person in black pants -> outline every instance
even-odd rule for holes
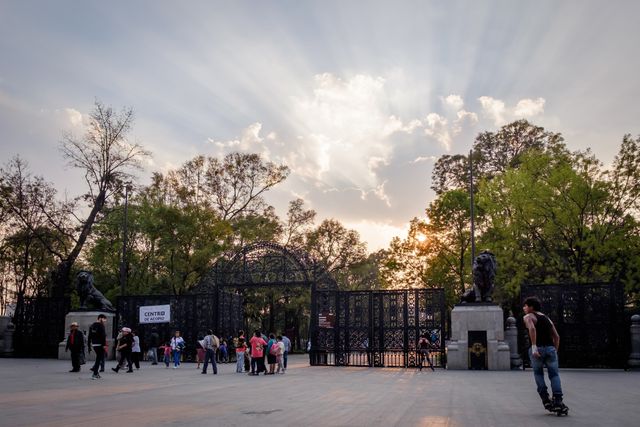
[[[67,339],[66,347],[65,351],[71,351],[72,370],[68,372],[80,372],[80,357],[84,350],[84,337],[83,333],[78,330],[78,322],[73,322],[70,326],[70,331],[69,335]]]
[[[121,355],[118,365],[114,368],[111,369],[117,373],[125,359],[127,362],[127,366],[128,368],[127,373],[133,373],[132,364],[132,351],[133,341],[131,333],[131,329],[127,327],[122,328],[123,335],[119,342],[118,348],[116,349],[120,351]]]
[[[100,314],[97,319],[97,321],[92,324],[89,330],[88,343],[88,352],[95,351],[96,355],[95,363],[92,368],[93,376],[92,374],[92,379],[100,379],[99,370],[101,365],[104,361],[106,348],[106,333],[104,324],[106,323],[107,319],[106,315]]]
[[[156,328],[154,327],[152,330],[149,341],[149,352],[151,356],[152,365],[158,365],[158,348],[160,344],[160,338]]]

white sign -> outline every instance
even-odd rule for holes
[[[139,309],[139,324],[158,323],[170,323],[170,305],[166,305],[146,306],[141,306]]]

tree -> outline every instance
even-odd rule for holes
[[[88,190],[82,197],[90,209],[85,219],[78,222],[79,233],[73,237],[74,243],[70,250],[61,256],[55,274],[55,293],[62,294],[68,288],[71,270],[82,250],[100,213],[108,199],[116,192],[121,191],[127,182],[133,179],[132,170],[141,169],[142,159],[150,155],[140,144],[129,142],[127,136],[133,121],[133,111],[127,108],[120,113],[115,113],[111,107],[106,107],[100,102],[96,100],[93,112],[89,116],[88,128],[83,138],[78,138],[71,134],[65,134],[61,146],[61,150],[69,165],[83,171]]]
[[[425,270],[427,266],[427,254],[425,250],[424,242],[427,237],[426,230],[426,222],[417,218],[413,218],[410,222],[409,230],[405,238],[395,237],[391,241],[389,249],[385,252],[380,264],[380,273],[382,286],[388,289],[422,288],[427,286],[425,274]]]
[[[314,257],[324,264],[328,271],[333,274],[346,273],[348,268],[364,260],[366,255],[366,244],[361,242],[359,234],[354,230],[348,230],[338,221],[334,219],[326,219],[317,228],[308,233],[306,246],[309,253]]]
[[[290,202],[286,221],[281,224],[282,231],[283,229],[281,240],[284,246],[287,247],[300,248],[304,246],[305,235],[310,231],[310,228],[313,224],[317,213],[313,210],[304,210],[304,200],[299,198]]]
[[[568,153],[561,134],[549,132],[543,128],[532,124],[525,120],[518,120],[502,127],[496,132],[482,132],[475,138],[471,154],[473,166],[475,189],[480,179],[489,179],[504,172],[510,168],[517,168],[523,156],[530,150],[535,150],[547,152],[553,155],[562,155]],[[432,183],[431,188],[438,194],[455,189],[468,189],[470,181],[469,168],[469,155],[455,154],[457,155],[443,155],[436,161],[432,173]]]
[[[633,156],[634,144],[624,143],[615,165],[617,171],[607,172],[602,170],[600,162],[588,152],[554,155],[539,151],[531,151],[523,156],[518,169],[511,169],[480,186],[479,199],[487,214],[487,231],[481,240],[491,243],[500,262],[497,282],[505,284],[506,297],[514,297],[522,283],[574,282],[578,283],[622,280],[628,272],[638,269],[638,222],[633,216],[633,176],[638,174],[638,169],[629,162],[626,173],[620,162]],[[630,184],[625,191],[621,188],[623,181]]]
[[[286,179],[289,173],[289,167],[282,165],[277,165],[271,162],[264,162],[259,154],[230,153],[221,160],[214,157],[197,156],[184,164],[178,170],[168,172],[166,176],[157,174],[154,180],[157,191],[161,191],[167,203],[186,205],[203,205],[215,210],[222,220],[229,221],[244,215],[260,215],[269,207],[264,200],[264,193]]]
[[[0,217],[2,221],[0,227],[0,269],[2,273],[3,289],[11,288],[15,294],[17,304],[16,310],[19,314],[25,296],[47,294],[47,273],[56,263],[55,255],[63,254],[71,243],[68,237],[70,230],[68,215],[72,205],[59,203],[56,199],[56,189],[42,178],[32,176],[28,169],[27,162],[16,156],[0,172]],[[3,291],[3,298],[9,296]]]

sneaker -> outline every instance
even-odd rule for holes
[[[105,372],[105,369],[103,368],[98,371],[100,372]]]
[[[98,379],[99,379],[103,378],[98,374],[97,374],[94,376]]]
[[[95,380],[100,378],[98,375],[94,374],[91,376],[92,381],[93,380]]]
[[[118,373],[119,369],[117,368],[111,368],[113,372],[114,371],[116,373]]]

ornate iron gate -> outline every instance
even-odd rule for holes
[[[521,291],[522,302],[528,296],[537,296],[541,301],[543,313],[547,314],[554,323],[560,336],[559,362],[561,367],[578,368],[624,368],[626,364],[627,346],[625,336],[626,326],[624,320],[624,294],[622,285],[613,283],[595,284],[547,285],[534,285],[522,286]],[[528,333],[519,319],[521,353],[526,356],[529,345]]]
[[[65,316],[70,310],[70,299],[66,297],[47,298],[43,297],[28,297],[23,300],[22,309],[18,304],[18,310],[15,314],[13,321],[15,325],[14,344],[14,355],[24,357],[37,357],[58,358],[58,345],[65,337]]]
[[[121,327],[126,326],[136,329],[141,339],[143,350],[145,350],[153,328],[157,330],[163,343],[172,337],[176,330],[180,330],[187,345],[185,352],[188,360],[193,359],[196,351],[196,340],[204,336],[208,329],[214,329],[214,333],[221,337],[226,337],[234,333],[242,327],[242,299],[239,295],[222,293],[216,294],[203,294],[175,296],[171,295],[155,296],[131,296],[119,297],[117,301],[117,314],[114,326],[113,336],[115,337]],[[170,323],[139,324],[139,308],[142,306],[170,304],[171,308]],[[220,312],[235,314],[229,316],[219,315]],[[218,324],[218,318],[222,320]]]
[[[412,289],[407,290],[373,291],[319,291],[313,300],[312,315],[312,333],[311,364],[318,365],[392,367],[414,367],[418,366],[417,345],[420,336],[424,334],[430,337],[435,348],[431,352],[434,365],[444,367],[444,339],[447,335],[445,298],[443,289]]]

